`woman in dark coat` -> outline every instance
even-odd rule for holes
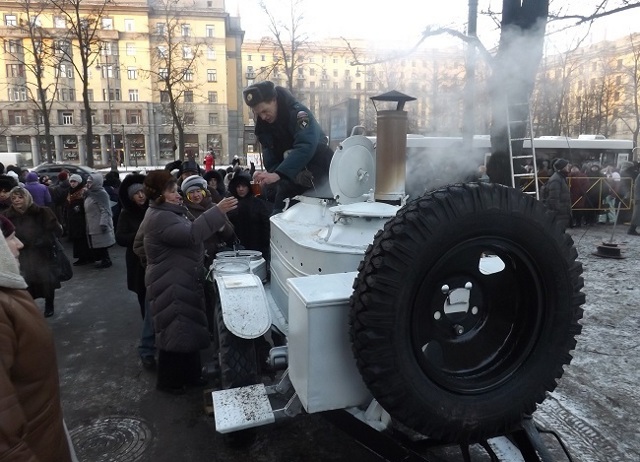
[[[149,172],[144,181],[145,192],[150,201],[149,208],[141,225],[137,237],[142,236],[146,268],[145,280],[156,336],[156,345],[158,350],[157,389],[172,393],[183,393],[187,385],[202,385],[200,351],[210,345],[210,339],[204,305],[204,292],[201,275],[203,267],[204,241],[220,229],[226,223],[225,214],[237,206],[236,198],[226,198],[193,221],[189,220],[178,189],[176,180],[166,169]]]
[[[72,265],[77,266],[86,265],[95,261],[93,253],[89,246],[86,231],[86,222],[84,206],[84,198],[86,190],[82,177],[78,174],[74,174],[69,177],[70,188],[67,200],[67,235],[73,246],[73,257],[78,259]]]
[[[22,273],[28,285],[28,291],[34,299],[45,298],[45,318],[54,315],[54,302],[55,290],[61,287],[58,277],[52,270],[53,262],[52,250],[55,237],[60,237],[62,233],[62,228],[52,210],[48,207],[41,207],[35,204],[28,190],[20,186],[15,186],[11,192],[12,205],[5,213],[6,217],[13,223],[16,229],[16,235],[24,245],[19,258]]]
[[[144,280],[145,270],[139,258],[133,251],[133,245],[135,236],[143,219],[149,203],[143,190],[144,174],[130,174],[125,177],[119,189],[119,199],[121,206],[120,214],[115,234],[117,244],[126,248],[125,256],[127,277],[127,288],[137,294],[142,318],[144,319],[144,306],[146,289]]]

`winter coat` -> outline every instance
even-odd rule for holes
[[[84,208],[84,203],[86,190],[83,185],[79,185],[75,188],[70,188],[67,200],[67,233],[70,239],[86,239],[86,220]]]
[[[584,209],[587,202],[586,197],[587,193],[590,186],[590,182],[585,173],[579,172],[572,172],[569,174],[570,182],[570,192],[572,208],[577,209]]]
[[[270,258],[270,223],[269,219],[272,209],[272,205],[264,200],[254,196],[250,186],[250,181],[248,175],[242,174],[236,176],[229,182],[229,192],[238,199],[238,205],[236,209],[229,211],[227,215],[234,227],[237,236],[242,246],[246,249],[258,251],[262,252],[263,257],[267,262]],[[250,187],[248,193],[244,198],[237,195],[237,187],[241,182]]]
[[[115,244],[115,239],[111,206],[108,194],[102,186],[103,179],[101,174],[92,175],[93,180],[90,187],[87,191],[84,202],[87,236],[89,243],[89,247],[93,249],[107,248]]]
[[[225,224],[225,216],[216,206],[202,213],[193,223],[188,219],[186,208],[181,205],[151,202],[135,240],[142,236],[144,254],[147,263],[145,280],[156,336],[156,347],[161,350],[185,353],[197,351],[209,346],[210,340],[204,302],[203,274],[204,241],[211,236]]]
[[[268,172],[276,172],[281,176],[293,181],[306,166],[314,176],[314,181],[320,181],[328,176],[329,167],[333,153],[325,141],[326,137],[315,118],[307,108],[296,100],[289,91],[281,87],[276,87],[278,110],[276,122],[268,123],[259,118],[256,122],[255,133],[263,149],[264,164]],[[285,150],[289,152],[285,160]]]
[[[50,194],[49,189],[46,185],[40,183],[37,174],[31,171],[27,176],[24,188],[28,190],[33,198],[33,202],[37,205],[42,206],[47,206],[52,203],[52,199]]]
[[[1,233],[0,235],[0,288],[0,460],[8,462],[68,462],[72,460],[64,426],[60,398],[58,370],[52,333],[29,293],[25,290],[26,284],[20,277],[17,264],[10,268],[13,257]]]
[[[49,298],[54,297],[54,290],[61,287],[60,281],[52,270],[53,258],[52,252],[54,236],[59,237],[62,233],[62,229],[53,211],[47,207],[41,207],[32,203],[23,214],[12,207],[4,213],[13,223],[16,229],[16,235],[25,246],[21,249],[19,258],[21,272],[28,285],[29,292],[33,298]]]
[[[570,190],[565,177],[561,172],[555,172],[550,178],[546,184],[547,194],[546,204],[548,208],[554,212],[558,218],[558,221],[566,228],[570,222],[571,218],[571,203]]]
[[[225,224],[222,230],[219,230],[210,237],[204,241],[207,258],[205,258],[207,267],[211,264],[212,260],[215,256],[221,246],[223,246],[227,243],[232,244],[235,238],[234,227],[225,215]],[[184,204],[189,212],[188,217],[192,220],[194,220],[207,210],[215,206],[210,196],[207,196],[198,204],[185,200]]]
[[[145,283],[145,269],[139,258],[133,251],[134,238],[143,220],[146,211],[148,207],[148,200],[141,206],[137,205],[128,195],[127,188],[136,183],[143,183],[144,179],[144,175],[138,174],[130,174],[125,177],[119,189],[119,198],[121,206],[120,216],[116,227],[115,236],[116,242],[121,246],[126,247],[125,257],[127,276],[127,288],[132,291],[138,294],[143,294],[146,292]]]

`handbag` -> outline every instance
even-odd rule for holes
[[[57,237],[53,236],[52,255],[52,269],[54,274],[60,282],[69,281],[73,276],[73,269],[70,261],[66,255],[62,244]]]

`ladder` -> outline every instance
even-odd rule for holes
[[[514,103],[510,105],[507,101],[506,113],[507,127],[509,143],[510,169],[512,183],[512,187],[521,187],[525,194],[533,195],[536,199],[540,199],[540,191],[538,179],[538,169],[535,151],[533,128],[531,113],[531,107],[529,102]],[[514,156],[513,149],[513,142],[524,142],[529,140],[531,148],[531,154],[522,154]],[[511,120],[512,108],[524,107],[527,106],[527,116],[526,120]],[[525,136],[521,138],[512,138],[512,124],[525,123]],[[532,171],[522,173],[518,170],[516,170],[514,162],[521,164],[523,160],[531,160],[532,167]],[[530,180],[525,185],[521,185],[519,180]]]

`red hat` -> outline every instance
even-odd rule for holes
[[[68,179],[69,175],[69,172],[66,170],[62,170],[64,171],[59,172],[57,176],[59,181],[63,181]]]

